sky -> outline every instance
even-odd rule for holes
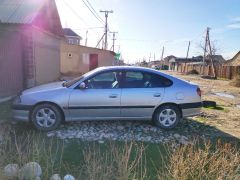
[[[113,32],[118,32],[116,35],[115,52],[120,52],[125,62],[130,63],[134,63],[144,60],[156,60],[161,58],[162,50],[164,45],[164,57],[170,55],[174,55],[178,57],[186,57],[188,44],[189,40],[191,43],[189,57],[195,56],[204,54],[199,45],[204,42],[204,37],[206,33],[206,28],[210,26],[210,38],[217,50],[217,54],[221,54],[227,59],[232,58],[240,49],[240,0],[56,0],[57,5],[61,21],[63,27],[71,28],[83,38],[81,44],[85,46],[86,31],[88,31],[87,38],[88,36],[87,46],[95,47],[103,35],[104,31],[104,24],[105,20],[104,13],[98,12],[101,10],[113,10],[113,13],[109,14],[108,20],[109,30]],[[85,4],[91,5],[96,12],[98,19],[94,16]],[[108,34],[108,48],[112,48],[112,34]]]

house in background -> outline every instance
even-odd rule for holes
[[[172,55],[168,55],[170,56],[167,56],[160,61],[160,66],[162,70],[168,70],[169,68],[169,60],[173,58],[177,58],[176,57]]]
[[[172,56],[169,60],[169,70],[173,71],[177,71],[179,67],[183,64],[188,63],[192,63],[201,62],[203,61],[203,57],[201,56],[194,57],[190,58],[181,58],[173,56],[173,58]]]
[[[212,63],[211,62],[211,57],[215,66],[216,64],[216,66],[219,65],[221,65],[225,63],[226,61],[223,57],[222,55],[211,55],[213,56],[208,55],[207,57],[206,55],[206,60],[204,61],[208,64]]]
[[[160,67],[161,65],[161,61],[159,60],[153,60],[155,61],[151,61],[148,63],[148,67],[153,68]]]
[[[229,66],[240,66],[240,50],[233,58],[227,61],[225,61],[224,65]]]
[[[0,96],[10,96],[15,94],[26,88],[55,80],[59,78],[60,74],[60,48],[61,40],[63,37],[62,27],[60,21],[56,5],[54,0],[1,0],[0,3]]]
[[[172,57],[169,61],[169,70],[176,71],[183,65],[181,64],[203,65],[203,64],[207,65],[211,65],[212,61],[213,61],[214,66],[220,66],[224,63],[226,62],[224,58],[220,55],[211,55],[213,56],[207,55],[205,59],[203,61],[203,56],[198,56],[190,58],[186,58]]]
[[[115,60],[115,53],[111,51],[95,48],[78,45],[73,45],[69,44],[64,41],[62,41],[61,48],[61,73],[65,75],[76,75],[83,74],[98,67],[104,66],[108,66],[117,65],[118,61],[120,60]]]
[[[76,45],[80,45],[81,43],[82,37],[80,36],[71,29],[69,28],[63,28],[64,35],[68,43],[69,44]]]

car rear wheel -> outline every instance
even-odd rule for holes
[[[33,110],[31,115],[31,119],[35,128],[42,131],[48,131],[56,129],[60,124],[62,120],[62,116],[60,110],[55,106],[51,104],[39,104],[41,105],[37,105]]]
[[[164,129],[172,129],[177,126],[181,118],[181,113],[178,107],[173,105],[163,105],[165,106],[160,106],[157,110],[154,116],[154,121],[156,125]]]

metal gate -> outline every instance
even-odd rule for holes
[[[92,70],[98,67],[98,54],[90,54],[90,58],[89,59],[90,61],[89,66],[89,70]]]
[[[6,31],[0,31],[0,97],[7,96],[15,95],[23,89],[23,61],[22,50],[23,48],[21,42],[21,35],[16,32]]]

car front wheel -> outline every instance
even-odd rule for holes
[[[172,129],[177,126],[181,118],[181,113],[178,107],[177,107],[173,105],[164,105],[160,107],[159,107],[156,112],[154,116],[154,121],[156,125],[164,129]]]
[[[43,131],[48,131],[56,129],[60,124],[62,120],[62,116],[60,110],[55,106],[51,104],[39,104],[41,105],[37,105],[33,110],[31,115],[31,119],[36,129]]]

